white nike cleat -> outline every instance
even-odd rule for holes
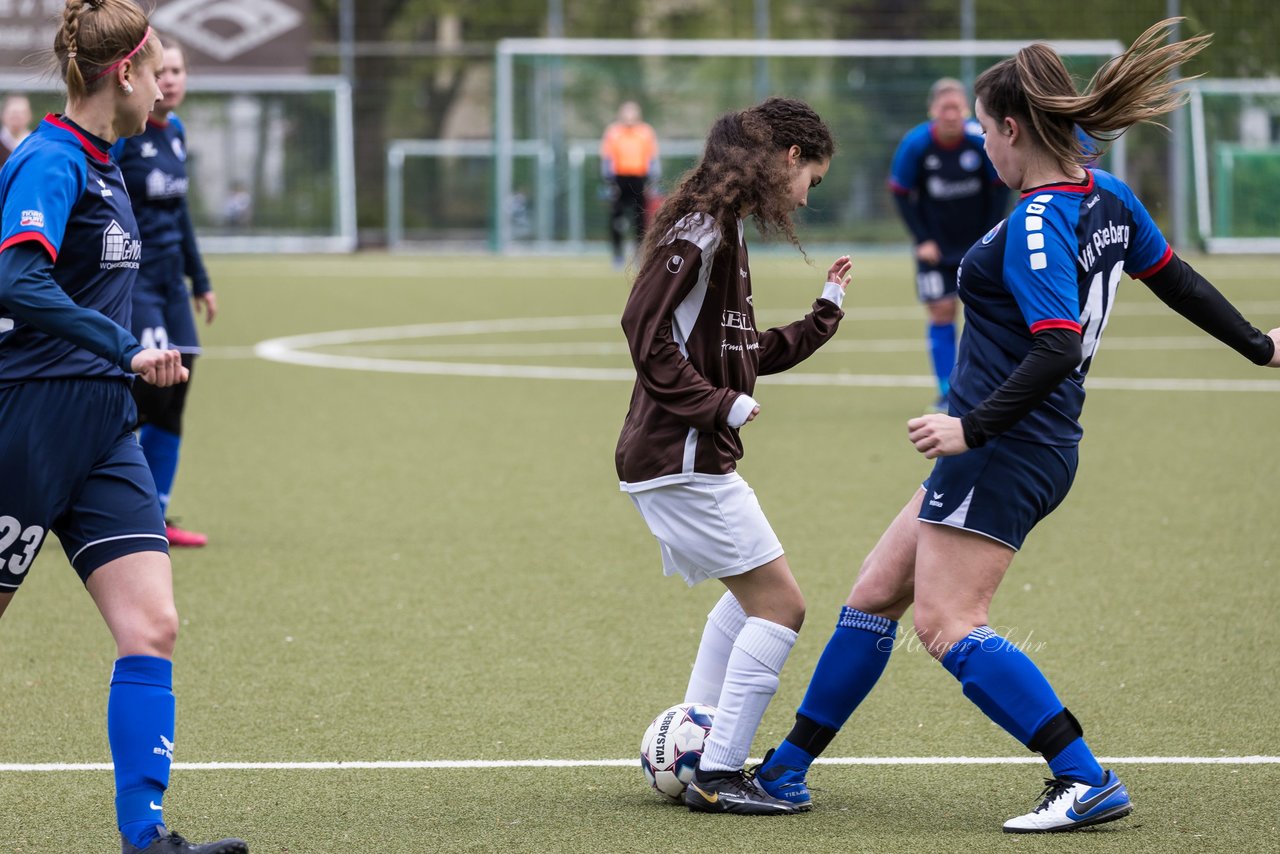
[[[1070,831],[1115,820],[1130,814],[1133,808],[1126,788],[1113,771],[1108,771],[1105,781],[1100,786],[1091,786],[1086,783],[1059,778],[1047,781],[1041,804],[1028,814],[1008,820],[1003,827],[1004,831],[1010,833],[1038,833]]]

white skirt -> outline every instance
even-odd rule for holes
[[[679,574],[690,587],[708,578],[720,578],[743,574],[785,554],[781,544],[763,513],[754,492],[740,476],[734,473],[712,482],[703,480],[673,484],[629,494],[660,546],[665,575]]]

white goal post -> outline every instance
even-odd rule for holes
[[[554,70],[570,58],[681,58],[690,62],[716,58],[817,60],[930,58],[957,61],[954,77],[960,75],[960,61],[975,58],[990,58],[993,62],[1013,54],[1029,42],[1008,40],[756,40],[651,39],[645,40],[552,38],[548,39],[506,39],[499,42],[496,51],[496,90],[494,136],[495,165],[493,210],[508,211],[515,190],[513,164],[517,143],[529,142],[530,134],[518,131],[516,117],[518,108],[555,115],[554,96],[544,110],[517,104],[517,86],[526,81],[517,74],[517,60],[530,59]],[[1124,51],[1124,45],[1116,40],[1065,40],[1046,42],[1064,57],[1098,57],[1099,63]],[[499,252],[510,252],[514,247],[511,222],[503,215],[494,220],[493,247]],[[1111,146],[1111,169],[1124,177],[1124,137]],[[919,93],[919,120],[924,120],[924,90]],[[557,150],[556,157],[566,157],[570,152]],[[552,140],[560,148],[566,140]],[[715,115],[704,116],[708,124]]]
[[[1212,253],[1280,253],[1280,222],[1248,223],[1241,229],[1236,222],[1233,187],[1238,183],[1234,174],[1239,166],[1244,172],[1242,183],[1266,196],[1262,200],[1268,213],[1274,209],[1271,201],[1280,195],[1280,142],[1276,138],[1276,125],[1280,120],[1280,79],[1247,79],[1197,80],[1188,85],[1191,122],[1192,161],[1198,234],[1205,251]],[[1274,232],[1265,234],[1238,234],[1238,230],[1257,231],[1260,226]],[[1264,172],[1256,167],[1264,162],[1271,166]],[[1206,106],[1207,101],[1220,109],[1212,111]],[[1251,160],[1255,168],[1247,169]]]
[[[205,252],[352,252],[357,242],[352,94],[350,84],[342,77],[293,75],[263,76],[218,75],[190,77],[187,100],[178,111],[188,132],[190,200],[199,246]],[[29,95],[38,114],[63,110],[66,87],[49,75],[0,74],[0,92],[20,91]],[[251,200],[251,214],[239,220],[227,214],[232,193],[246,194]]]

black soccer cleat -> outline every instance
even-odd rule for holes
[[[180,835],[162,826],[157,826],[159,836],[143,849],[139,849],[122,837],[122,854],[249,854],[248,844],[241,839],[231,838],[203,844],[191,843]]]
[[[717,774],[707,780],[697,774],[684,793],[684,803],[692,812],[727,813],[747,815],[770,815],[793,814],[800,812],[795,805],[774,797],[767,793],[754,778],[742,771]]]

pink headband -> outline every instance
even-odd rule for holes
[[[105,76],[120,66],[120,65],[129,60],[141,50],[152,34],[152,30],[149,25],[143,38],[136,47],[123,57],[97,74],[90,78],[87,82],[92,83]]]

